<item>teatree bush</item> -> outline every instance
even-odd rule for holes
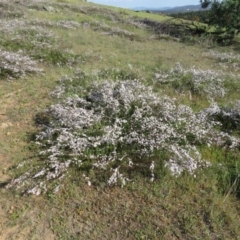
[[[214,114],[212,114],[212,119],[221,123],[221,127],[222,131],[229,132],[234,132],[240,134],[240,101],[238,100],[232,105],[234,106],[223,106],[225,107],[219,106],[217,107]]]
[[[162,84],[167,84],[173,87],[177,92],[181,93],[185,91],[190,91],[191,95],[192,94],[208,97],[206,98],[211,102],[217,98],[224,97],[227,91],[224,86],[224,82],[226,77],[223,72],[218,72],[211,70],[204,70],[198,69],[194,67],[188,70],[186,70],[182,67],[180,63],[176,63],[176,67],[167,72],[161,71],[155,73],[156,82]]]
[[[5,77],[10,79],[23,77],[28,73],[42,73],[43,69],[37,67],[37,62],[33,60],[28,56],[26,55],[21,51],[16,52],[16,53],[5,51],[1,49],[0,50],[0,76]]]
[[[2,0],[0,3],[0,19],[7,18],[13,18],[22,17],[24,16],[24,12],[20,7],[15,4],[12,4],[8,1],[6,1]]]
[[[238,61],[239,63],[240,61],[240,54],[238,54],[230,52],[217,52],[212,50],[210,51],[203,54],[203,55],[207,56],[220,60],[221,62],[225,62],[229,63]]]
[[[4,20],[2,21],[2,25],[0,27],[0,32],[2,35],[2,45],[4,46],[6,45],[10,47],[15,48],[27,48],[28,51],[35,51],[32,49],[49,49],[53,47],[53,46],[57,47],[57,37],[52,31],[41,26],[35,26],[36,22],[28,21],[21,19],[13,19],[11,20]],[[10,39],[10,43],[7,45],[8,39]],[[16,46],[14,46],[14,43],[17,43]]]
[[[57,27],[67,29],[76,29],[82,26],[81,25],[79,22],[71,20],[63,20],[55,21],[45,20],[35,19],[29,22],[32,25],[40,26],[39,25],[47,27]]]
[[[178,103],[176,99],[166,96],[161,92],[155,93],[151,87],[145,85],[138,80],[119,80],[113,81],[109,80],[94,82],[88,79],[86,74],[79,73],[72,78],[66,76],[61,79],[61,83],[52,94],[60,100],[57,104],[52,105],[45,111],[46,121],[44,121],[43,131],[37,135],[36,140],[42,149],[40,153],[45,159],[39,166],[31,169],[9,183],[7,187],[16,187],[28,193],[40,194],[49,190],[56,191],[60,187],[52,184],[64,178],[71,168],[78,169],[90,185],[92,180],[83,169],[90,168],[94,173],[99,171],[106,175],[108,185],[119,184],[123,185],[130,180],[129,172],[143,171],[148,172],[149,180],[153,181],[160,174],[156,169],[160,166],[165,165],[173,175],[178,176],[185,171],[194,174],[197,169],[211,164],[203,160],[196,146],[201,145],[208,145],[209,147],[213,144],[224,146],[227,140],[230,147],[234,148],[239,144],[238,139],[233,138],[226,133],[219,132],[214,129],[219,123],[208,119],[218,108],[214,105],[195,114],[190,107]],[[163,154],[167,152],[168,159],[164,159]]]
[[[48,21],[40,21],[36,20],[32,21],[28,21],[15,19],[16,20],[5,20],[3,26],[0,26],[0,31],[3,35],[3,37],[0,41],[1,45],[6,49],[4,50],[13,51],[24,50],[30,56],[36,60],[48,62],[60,66],[71,66],[76,63],[83,59],[81,56],[68,51],[59,50],[60,46],[59,47],[60,42],[58,37],[50,30],[45,27],[48,25],[56,25],[64,28],[71,29],[75,28],[79,26],[79,24],[73,21],[59,21],[55,23]],[[39,27],[37,24],[39,21],[39,25],[44,25]]]
[[[0,30],[2,34],[16,34],[19,30],[29,28],[29,25],[26,20],[22,19],[4,19],[6,20],[2,20],[2,23],[0,27]],[[40,30],[38,29],[36,28],[36,30]]]
[[[6,20],[2,20],[2,25],[1,23],[0,30],[1,34],[10,35],[15,35],[23,33],[26,33],[22,36],[26,38],[27,31],[28,33],[36,38],[39,36],[42,36],[42,38],[52,39],[56,38],[56,36],[53,31],[45,27],[56,27],[68,29],[75,29],[81,27],[81,23],[71,20],[62,20],[56,21],[44,20],[36,19],[32,20],[18,19],[4,19]]]
[[[230,52],[222,52],[210,51],[203,54],[203,56],[206,56],[215,59],[219,61],[218,63],[221,67],[221,68],[225,70],[230,68],[231,66],[231,70],[235,71],[239,71],[240,67],[240,54],[238,54]]]

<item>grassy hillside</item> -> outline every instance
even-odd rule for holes
[[[0,6],[0,184],[0,239],[239,239],[240,233],[239,183],[240,161],[240,103],[239,98],[240,61],[239,46],[220,47],[208,38],[197,38],[184,33],[176,35],[168,26],[169,17],[104,6],[73,0],[32,1],[20,0],[12,3],[2,0]]]

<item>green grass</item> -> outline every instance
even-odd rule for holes
[[[103,172],[97,173],[90,170],[89,174],[97,184],[89,187],[81,176],[85,172],[78,169],[72,169],[64,181],[64,186],[56,195],[50,192],[43,196],[24,196],[18,191],[4,188],[6,181],[20,175],[22,171],[39,166],[45,159],[38,156],[39,149],[33,142],[35,134],[42,129],[36,123],[46,123],[51,120],[42,114],[44,109],[58,101],[50,96],[50,92],[59,84],[58,80],[64,75],[73,76],[77,68],[87,74],[81,86],[88,87],[92,81],[109,80],[129,80],[138,79],[153,87],[155,92],[162,92],[177,99],[178,103],[187,104],[197,111],[209,106],[209,102],[204,94],[198,93],[189,97],[190,88],[187,76],[180,78],[183,83],[180,87],[178,80],[172,85],[162,85],[154,81],[154,74],[160,71],[168,71],[175,66],[176,62],[180,62],[184,69],[197,68],[216,71],[220,69],[219,60],[203,55],[210,50],[202,44],[172,41],[171,38],[154,38],[154,33],[144,28],[137,28],[125,21],[130,18],[147,18],[159,22],[169,19],[163,16],[117,8],[100,6],[75,0],[46,2],[52,6],[57,12],[44,11],[40,2],[30,9],[25,5],[12,3],[12,14],[3,14],[4,18],[21,17],[19,13],[24,12],[27,20],[36,18],[54,21],[65,20],[72,20],[82,23],[91,23],[90,26],[83,26],[77,29],[67,29],[51,27],[45,28],[53,31],[58,38],[49,49],[39,49],[23,34],[21,41],[13,40],[9,34],[0,40],[0,48],[15,52],[21,49],[36,60],[43,59],[37,64],[44,69],[44,75],[28,75],[22,79],[10,80],[0,79],[0,127],[2,123],[9,123],[8,127],[0,128],[0,235],[0,239],[165,239],[239,239],[240,233],[239,183],[240,159],[239,150],[231,151],[217,147],[198,146],[203,158],[211,162],[212,166],[202,171],[198,171],[195,178],[187,173],[175,179],[163,165],[156,169],[157,177],[156,182],[150,183],[148,173],[132,173],[132,181],[122,188],[116,186],[110,187],[103,181],[106,177]],[[239,77],[228,77],[224,87],[229,89],[225,97],[215,99],[220,106],[228,106],[239,98]],[[133,38],[116,35],[106,35],[102,29],[95,31],[95,21],[104,22],[111,27],[129,31],[135,34]],[[221,48],[215,45],[211,45],[214,51],[234,52],[234,48],[227,47]],[[77,93],[78,85],[69,87],[69,96]],[[226,74],[230,74],[234,67],[230,64],[227,69],[222,69]],[[78,59],[74,64],[67,66],[67,61],[71,58]],[[28,162],[22,170],[15,167],[24,161]],[[167,153],[160,152],[158,158],[167,159]],[[240,70],[236,70],[234,74],[239,74]],[[79,12],[76,7],[83,8]],[[94,130],[91,134],[97,134]],[[85,168],[87,173],[88,164]]]

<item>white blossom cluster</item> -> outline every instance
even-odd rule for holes
[[[57,27],[69,29],[75,29],[81,27],[81,24],[79,22],[71,20],[61,20],[57,21],[43,20],[35,19],[29,22],[31,25],[51,27]]]
[[[0,19],[5,18],[13,18],[20,17],[24,16],[24,12],[22,10],[19,6],[15,4],[11,4],[9,1],[1,0],[0,5]]]
[[[0,27],[0,33],[7,39],[11,39],[11,41],[24,41],[29,43],[36,48],[48,49],[52,48],[53,45],[56,45],[57,39],[56,35],[52,31],[41,26],[37,26],[32,23],[31,21],[29,22],[22,19],[14,19],[10,20],[2,20],[2,23]]]
[[[12,20],[4,21],[4,23],[2,27],[1,26],[0,31],[6,34],[22,33],[23,32],[27,33],[28,32],[35,35],[33,36],[36,37],[37,37],[41,35],[42,36],[46,38],[52,38],[56,37],[54,33],[50,30],[42,27],[43,26],[35,26],[32,21],[30,21],[28,22],[23,20],[23,21],[16,19]]]
[[[222,52],[222,53],[211,50],[212,51],[207,52],[202,55],[207,56],[220,60],[222,62],[230,62],[239,61],[240,63],[240,54],[238,54],[230,52]]]
[[[240,125],[239,121],[240,111],[240,104],[239,100],[235,102],[234,106],[227,111],[228,108],[223,109],[225,108],[219,106],[217,103],[213,103],[207,108],[203,110],[199,113],[199,116],[208,119],[208,123],[209,121],[214,126],[223,127],[223,124],[222,119],[218,119],[218,115],[228,118],[228,121],[235,121]],[[216,133],[215,136],[211,141],[209,145],[209,146],[212,144],[226,148],[231,149],[239,148],[240,146],[240,139],[237,137],[230,135],[225,131],[221,131]]]
[[[186,70],[182,67],[180,63],[177,63],[175,68],[167,72],[160,71],[155,74],[156,81],[165,84],[169,84],[176,88],[176,90],[187,90],[191,92],[191,94],[205,95],[212,103],[213,99],[220,97],[224,97],[227,91],[224,86],[224,79],[225,75],[221,72],[217,72],[212,70],[204,70],[198,69],[194,67],[188,70]]]
[[[216,131],[214,127],[220,123],[209,121],[209,117],[217,111],[218,107],[214,105],[198,113],[194,113],[190,107],[180,104],[174,99],[159,93],[155,93],[151,87],[146,86],[137,80],[129,80],[105,81],[94,83],[88,88],[78,88],[79,93],[65,99],[64,95],[68,84],[72,84],[74,78],[65,78],[61,80],[62,85],[53,93],[59,98],[59,103],[51,106],[46,110],[46,114],[51,116],[49,124],[45,125],[43,130],[37,137],[37,142],[43,149],[40,154],[47,158],[47,161],[34,172],[27,175],[22,181],[22,176],[12,181],[7,187],[13,187],[21,182],[22,186],[28,186],[27,193],[39,194],[47,191],[50,180],[62,179],[68,172],[69,167],[77,166],[81,168],[86,163],[90,164],[94,172],[101,168],[109,177],[107,183],[110,185],[119,183],[123,185],[130,180],[127,172],[137,167],[148,168],[150,180],[154,181],[156,175],[154,167],[165,161],[165,165],[174,175],[179,176],[184,170],[194,175],[196,169],[209,166],[209,162],[203,160],[196,146],[198,144],[205,144],[209,146],[213,144],[223,145],[226,140],[232,140],[232,147],[239,146],[239,139],[231,138],[228,134]],[[169,152],[169,160],[161,159],[161,151]],[[91,186],[91,179],[83,173],[84,178]]]
[[[80,26],[80,24],[76,22],[72,21],[59,21],[55,22],[44,20],[35,20],[27,21],[23,19],[14,19],[10,20],[3,20],[3,23],[0,27],[0,32],[2,35],[2,40],[8,43],[8,49],[5,50],[14,49],[16,52],[16,49],[20,49],[29,55],[41,61],[45,59],[49,60],[47,56],[50,56],[50,62],[51,60],[51,56],[55,54],[58,59],[58,54],[60,54],[64,57],[58,61],[53,63],[59,66],[65,64],[71,66],[77,62],[81,58],[78,56],[74,56],[74,54],[70,52],[59,51],[58,47],[59,43],[58,38],[51,29],[46,28],[52,26],[58,26],[64,28],[69,28],[73,29]]]
[[[240,54],[238,54],[230,52],[224,52],[222,53],[214,51],[210,51],[203,54],[203,56],[205,56],[216,59],[220,62],[218,63],[222,69],[226,70],[230,68],[231,68],[231,70],[235,71],[235,72],[240,70]]]
[[[229,132],[227,133],[235,132],[235,134],[240,133],[240,102],[238,99],[233,105],[229,106],[218,106],[216,103],[209,107],[209,108],[205,110],[211,113],[210,114],[208,113],[213,121],[221,123],[221,130],[224,132]],[[238,144],[234,138],[233,136],[231,139],[232,144],[228,147],[232,148],[237,146]]]
[[[8,77],[9,79],[14,78],[24,77],[27,73],[42,73],[43,69],[37,67],[37,62],[33,60],[28,56],[26,55],[21,51],[16,52],[16,53],[5,51],[1,49],[0,50],[0,76]]]

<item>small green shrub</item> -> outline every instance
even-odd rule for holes
[[[124,69],[112,68],[106,69],[108,68],[101,70],[100,70],[96,72],[96,74],[100,79],[104,79],[121,80],[128,80],[132,79],[133,80],[138,78],[138,75],[133,71],[126,70]]]
[[[51,50],[45,49],[41,51],[32,52],[32,56],[34,59],[50,63],[55,65],[62,66],[70,66],[80,61],[81,59],[82,61],[84,60],[82,56],[81,55],[77,55],[70,53],[69,53],[55,49],[49,49]]]

